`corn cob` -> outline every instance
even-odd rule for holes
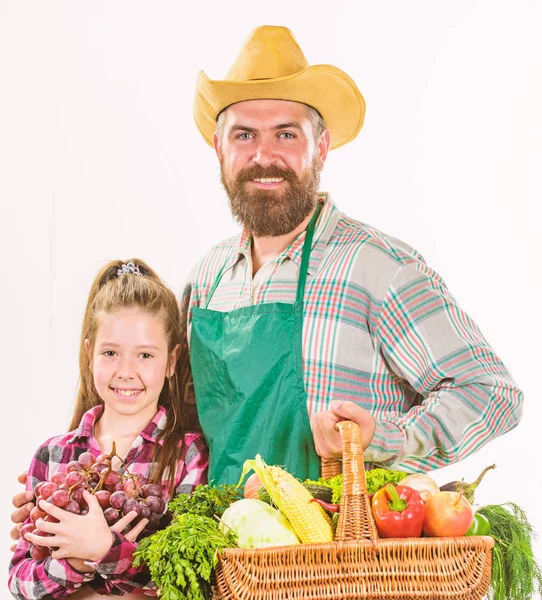
[[[290,522],[294,531],[302,543],[317,543],[333,541],[333,534],[330,519],[321,506],[311,501],[313,497],[303,484],[290,474],[279,467],[267,465],[266,470],[274,486],[279,501],[278,506]]]

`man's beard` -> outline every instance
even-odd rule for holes
[[[294,230],[314,209],[320,180],[319,160],[316,156],[312,166],[301,180],[292,169],[282,169],[274,165],[267,168],[255,165],[241,171],[234,180],[227,179],[221,161],[221,181],[228,195],[233,216],[245,229],[250,234],[257,237],[274,237],[287,234]],[[274,190],[256,189],[248,192],[246,182],[263,178],[284,178],[284,190]]]

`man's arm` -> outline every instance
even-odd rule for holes
[[[377,348],[395,373],[420,395],[421,403],[411,408],[406,414],[377,420],[375,435],[366,453],[367,461],[397,466],[414,471],[425,471],[442,467],[458,461],[479,449],[491,440],[515,427],[520,419],[523,396],[503,364],[485,339],[477,326],[457,304],[438,275],[422,262],[405,266],[396,274],[383,303],[376,334]]]
[[[32,491],[24,491],[15,495],[12,500],[12,503],[16,510],[12,512],[11,517],[12,522],[16,524],[11,530],[10,535],[13,540],[17,541],[20,537],[20,529],[29,516],[32,509],[35,506],[33,502],[34,498],[34,495]],[[26,485],[27,473],[26,471],[18,476],[18,480],[22,485]],[[16,548],[16,544],[14,544],[9,548],[13,553]]]
[[[420,401],[403,414],[389,415],[375,411],[374,433],[365,451],[366,462],[413,471],[425,471],[440,468],[463,459],[496,437],[514,428],[520,420],[523,395],[474,322],[457,304],[438,275],[421,262],[402,267],[395,277],[383,302],[375,335],[375,348],[398,377],[419,395]],[[343,402],[312,420],[316,447],[323,456],[336,456],[340,450],[340,439],[333,427],[337,421],[347,417],[359,423],[367,440],[372,431],[370,415],[366,409]]]

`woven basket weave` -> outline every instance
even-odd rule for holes
[[[491,550],[494,540],[487,536],[438,538],[379,539],[366,490],[362,445],[359,427],[351,422],[346,421],[338,423],[343,445],[343,490],[340,515],[334,543],[306,544],[254,549],[226,549],[221,552],[214,576],[214,598],[224,600],[254,600],[327,599],[336,600],[359,599],[382,600],[386,599],[403,600],[423,599],[432,600],[481,600],[488,590],[491,576]],[[322,467],[322,476],[329,477],[340,472],[340,461],[325,461]]]

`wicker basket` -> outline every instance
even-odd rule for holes
[[[491,574],[491,549],[495,540],[487,536],[438,538],[379,539],[373,518],[366,489],[362,447],[359,427],[350,421],[339,423],[343,446],[343,493],[335,543],[305,544],[255,549],[226,549],[221,552],[214,579],[214,598],[225,600],[285,600],[306,598],[321,599],[382,599],[409,600],[414,599],[481,600],[488,590]],[[339,461],[327,461],[322,468],[323,477],[328,477],[339,472]]]

